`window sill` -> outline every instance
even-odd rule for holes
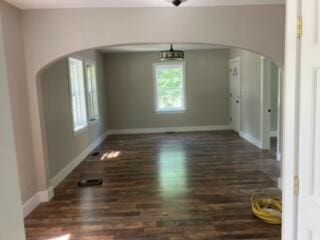
[[[178,114],[185,113],[186,111],[186,109],[183,109],[179,110],[156,110],[156,113],[159,114]]]
[[[75,136],[79,135],[84,132],[88,129],[88,125],[86,126],[85,126],[74,131],[73,134]]]
[[[89,121],[89,127],[90,127],[94,126],[100,122],[100,118],[92,120]]]

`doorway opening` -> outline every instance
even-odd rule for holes
[[[261,149],[271,150],[278,160],[281,160],[281,109],[281,102],[282,74],[281,68],[266,58],[243,50],[231,50],[235,53],[229,61],[230,103],[230,123],[231,129]]]
[[[108,229],[104,232],[92,230],[88,234],[93,237],[100,237],[104,234],[132,234],[138,238],[146,237],[181,236],[189,234],[195,237],[203,233],[211,237],[235,237],[242,239],[259,235],[261,239],[269,237],[280,240],[280,226],[267,225],[254,217],[250,209],[250,195],[257,191],[264,189],[277,191],[277,179],[280,175],[278,165],[270,151],[264,151],[254,142],[260,137],[261,111],[261,56],[247,51],[223,46],[195,44],[175,44],[175,48],[185,51],[185,58],[182,62],[160,62],[159,51],[167,48],[167,44],[135,45],[104,48],[76,53],[59,60],[42,72],[39,88],[42,92],[43,119],[45,124],[51,182],[55,189],[55,197],[48,208],[37,209],[26,218],[28,235],[34,237],[41,233],[34,231],[33,220],[40,220],[41,211],[57,211],[58,201],[73,201],[79,218],[83,220],[90,216],[110,222],[111,227],[120,222],[118,233]],[[74,183],[78,182],[80,176],[104,178],[102,188],[74,189]],[[234,65],[238,74],[239,87],[231,86],[229,65],[230,58],[245,61]],[[230,94],[235,89],[235,100],[242,104],[240,109],[231,111]],[[80,233],[70,226],[68,230],[60,232],[60,236],[81,237]],[[240,112],[239,123],[234,126],[230,121],[230,112]],[[87,67],[88,63],[95,71],[88,80]],[[120,223],[130,217],[129,229]],[[157,218],[153,228],[148,225],[152,218]],[[96,117],[92,123],[88,114],[93,112]],[[49,229],[46,233],[52,237],[55,233]],[[160,228],[164,228],[166,233],[156,233]],[[91,151],[101,153],[95,156],[89,155]],[[55,228],[59,226],[61,219],[57,218]],[[242,81],[240,74],[244,74],[246,81]],[[201,230],[190,227],[197,224]],[[232,227],[228,222],[237,223]],[[232,129],[238,131],[239,135],[235,134]],[[147,233],[140,229],[149,229]],[[85,204],[88,208],[80,209]],[[84,76],[79,78],[77,72]],[[77,80],[83,84],[77,85]],[[101,203],[94,206],[97,201]]]

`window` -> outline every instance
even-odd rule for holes
[[[84,78],[84,76],[83,61],[75,58],[70,58],[68,59],[69,63],[69,70],[71,98],[72,107],[73,123],[74,132],[76,132],[84,128],[88,125],[87,119],[86,98]]]
[[[156,94],[155,98],[156,104],[156,112],[172,112],[185,111],[186,107],[185,98],[185,70],[184,63],[169,63],[167,64],[155,64],[154,68],[155,74],[154,72],[155,80],[155,90]]]
[[[87,92],[88,112],[89,122],[94,122],[98,120],[99,119],[99,115],[98,96],[97,88],[96,73],[96,68],[94,63],[92,62],[86,61],[86,72]]]

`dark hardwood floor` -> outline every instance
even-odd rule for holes
[[[260,150],[230,131],[215,132],[118,136],[110,136],[98,149],[102,153],[94,158],[90,156],[55,189],[55,196],[50,202],[42,204],[26,218],[25,223],[28,239],[63,240],[71,239],[80,240],[186,240],[253,239],[257,240],[280,239],[280,226],[268,225],[253,216],[250,209],[250,194],[258,190],[276,190],[279,167],[273,152]],[[102,187],[79,188],[77,184],[80,178],[102,177],[104,182]]]

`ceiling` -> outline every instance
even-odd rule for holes
[[[4,0],[21,9],[42,9],[65,8],[89,8],[112,7],[173,7],[169,0]],[[275,4],[285,4],[285,0],[189,0],[180,6],[185,7],[216,6],[248,5]]]
[[[137,45],[127,45],[119,46],[104,48],[98,49],[101,51],[107,53],[111,53],[132,52],[156,52],[160,51],[167,50],[170,48],[170,44],[141,44]],[[178,50],[182,50],[186,51],[191,50],[201,50],[220,49],[225,49],[226,47],[219,45],[198,44],[174,44],[174,49]]]

